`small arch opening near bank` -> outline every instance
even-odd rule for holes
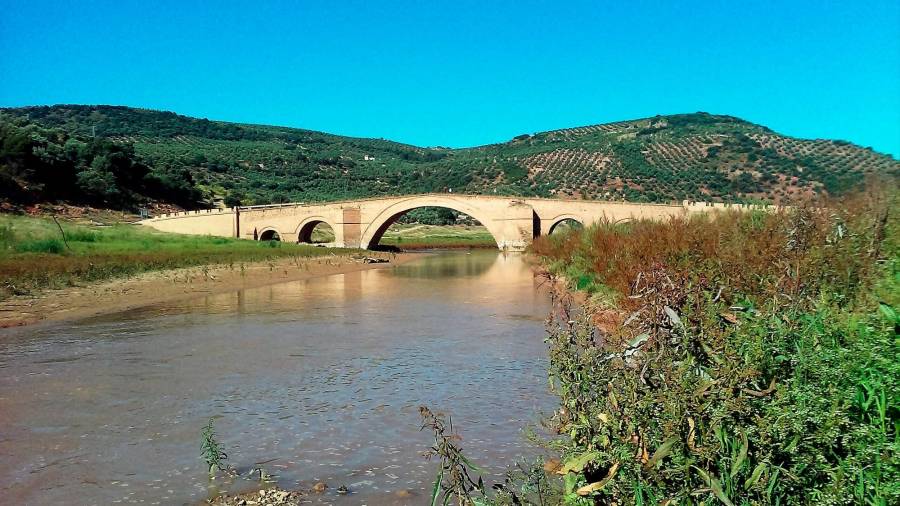
[[[498,244],[495,237],[484,224],[469,212],[446,205],[410,205],[383,213],[379,220],[371,225],[364,235],[364,245],[369,249],[403,250],[416,249],[468,248],[496,248]]]
[[[272,229],[265,229],[259,233],[258,238],[259,241],[281,241],[281,236],[276,230]]]
[[[572,216],[557,218],[549,228],[547,233],[548,235],[564,233],[572,230],[581,229],[584,227],[583,220]]]
[[[298,243],[313,244],[335,244],[336,238],[335,227],[323,219],[313,218],[302,223],[298,229],[297,239]]]

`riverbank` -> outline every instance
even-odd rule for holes
[[[58,322],[123,311],[157,303],[316,277],[394,266],[420,256],[413,253],[398,254],[367,252],[365,257],[361,253],[328,254],[315,257],[293,257],[228,265],[218,264],[148,272],[103,282],[87,283],[56,289],[45,289],[26,294],[10,296],[0,302],[0,328],[4,328],[35,324],[39,322]],[[371,263],[374,258],[383,263]]]
[[[584,298],[577,308],[559,297],[548,324],[550,375],[564,407],[549,422],[561,435],[563,468],[572,469],[561,492],[567,496],[603,496],[619,502],[656,503],[662,498],[689,497],[728,504],[736,497],[758,503],[819,502],[889,504],[900,498],[896,447],[897,381],[897,309],[899,305],[897,191],[874,188],[866,193],[822,205],[829,209],[801,208],[775,213],[728,213],[715,218],[693,217],[665,222],[601,223],[588,229],[536,240],[531,252],[546,266],[551,280]]]
[[[142,273],[217,264],[238,267],[244,263],[352,254],[357,249],[326,249],[313,246],[275,242],[260,242],[220,237],[170,234],[127,223],[105,223],[92,220],[55,220],[51,218],[0,214],[0,300],[12,296],[34,294],[46,289],[63,288],[127,277]]]
[[[56,220],[47,215],[0,214],[0,328],[32,324],[41,321],[57,321],[123,310],[167,300],[351,271],[372,267],[361,260],[363,255],[401,262],[408,256],[386,253],[370,253],[357,250],[275,242],[258,242],[219,237],[170,234],[124,222],[126,216],[93,213]],[[401,250],[495,247],[495,242],[483,226],[460,226],[398,225],[385,234],[383,244]]]

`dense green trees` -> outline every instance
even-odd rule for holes
[[[229,208],[243,205],[243,194],[240,192],[229,192],[224,198],[224,205]]]
[[[445,225],[456,224],[460,222],[474,224],[474,219],[460,212],[451,209],[439,207],[424,207],[411,210],[402,216],[398,221],[402,223],[419,223],[429,225]]]
[[[165,165],[154,171],[135,154],[133,146],[126,144],[116,144],[104,139],[80,139],[63,130],[52,128],[45,128],[0,114],[0,198],[23,203],[62,200],[71,202],[111,207],[132,207],[152,198],[187,206],[197,205],[201,197],[188,170],[170,170]]]

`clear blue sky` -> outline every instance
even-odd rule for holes
[[[900,5],[899,1],[707,2],[542,2],[520,1],[386,2],[340,0],[315,2],[246,1],[165,2],[0,0],[0,106],[66,103],[116,104],[168,110],[213,119],[294,126],[348,135],[386,138],[419,145],[469,146],[506,140],[517,134],[669,113],[703,111],[735,115],[793,136],[844,139],[900,156]]]

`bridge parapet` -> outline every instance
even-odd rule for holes
[[[141,221],[141,224],[163,231],[176,233],[233,237],[236,229],[236,211],[232,209],[208,209],[200,210],[168,213]]]
[[[189,217],[204,214],[231,214],[235,212],[232,208],[216,208],[214,209],[208,209],[167,213],[163,213],[158,216],[151,217],[143,221],[156,221],[175,218]]]
[[[783,209],[783,207],[769,204],[737,203],[727,203],[713,202],[693,201],[683,200],[682,205],[687,211],[692,213],[699,212],[705,212],[721,210],[726,210],[749,211],[754,210],[773,211]]]

